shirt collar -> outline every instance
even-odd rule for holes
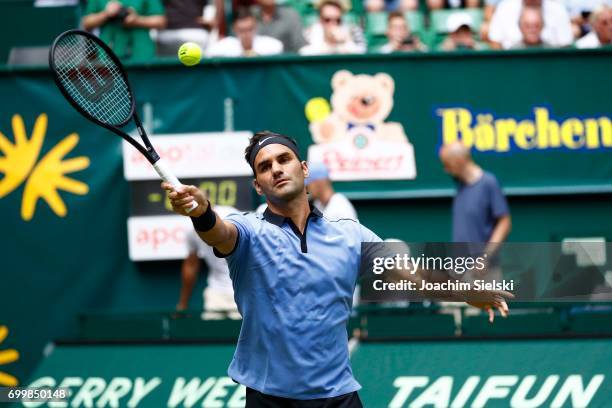
[[[264,219],[269,222],[280,227],[284,222],[288,220],[288,218],[281,215],[275,213],[271,211],[269,207],[267,207],[263,214]],[[324,216],[319,209],[315,207],[312,203],[309,203],[311,211],[308,218],[315,216],[320,218]]]

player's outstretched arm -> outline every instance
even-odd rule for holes
[[[487,311],[491,324],[494,320],[495,314],[495,309],[499,311],[502,317],[507,317],[509,313],[509,309],[506,301],[515,297],[511,292],[500,290],[424,290],[420,293],[427,298],[436,301],[459,302],[464,302],[470,305]],[[443,282],[448,277],[435,277],[431,271],[427,271],[420,268],[414,273],[407,273],[404,271],[394,271],[396,275],[395,279],[407,279],[415,283],[417,287],[422,287],[421,282],[422,280]]]
[[[210,204],[201,190],[195,186],[181,186],[178,190],[169,183],[163,182],[161,186],[167,192],[174,212],[178,214],[195,218],[199,217],[206,213]],[[215,248],[222,254],[228,254],[234,249],[238,237],[238,233],[236,227],[233,223],[222,220],[222,218],[215,214],[216,221],[213,227],[205,232],[197,231],[201,239],[209,245]],[[196,208],[189,212],[192,207],[193,200],[199,205]]]

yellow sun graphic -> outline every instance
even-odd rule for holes
[[[5,350],[0,350],[0,366],[12,363],[19,359],[19,354],[17,350],[13,349],[9,349]],[[0,371],[0,386],[9,387],[13,387],[18,385],[18,381],[16,377]],[[8,335],[8,328],[5,326],[0,326],[0,343],[2,343]]]
[[[21,207],[21,216],[25,221],[29,221],[33,218],[38,200],[42,198],[49,206],[55,214],[61,217],[65,217],[67,213],[67,208],[58,191],[63,190],[74,194],[83,195],[88,193],[89,187],[84,183],[65,176],[66,174],[82,170],[88,167],[90,163],[89,158],[82,156],[64,160],[65,156],[72,151],[79,141],[79,136],[75,133],[68,135],[48,152],[40,161],[36,163],[46,134],[48,118],[46,114],[39,115],[34,124],[31,138],[28,140],[24,123],[22,117],[17,114],[12,117],[12,128],[15,142],[13,145],[0,131],[0,151],[4,156],[0,158],[0,172],[4,173],[4,177],[0,182],[0,199],[13,191],[27,179]]]

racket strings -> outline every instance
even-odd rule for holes
[[[57,74],[61,84],[74,101],[89,114],[101,122],[113,125],[123,124],[131,116],[132,97],[125,79],[120,69],[107,53],[93,41],[83,35],[65,35],[56,47],[53,57]]]

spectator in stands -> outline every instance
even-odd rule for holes
[[[214,255],[212,248],[204,243],[198,236],[195,230],[191,229],[187,235],[188,257],[182,262],[181,275],[182,280],[179,301],[175,309],[182,311],[188,309],[189,302],[196,284],[202,260],[206,262],[208,269],[207,285],[203,293],[204,307],[203,319],[220,319],[228,317],[232,319],[241,319],[235,302],[232,283],[230,278],[228,265],[225,260]],[[215,206],[215,210],[220,217],[224,217],[230,214],[240,212],[233,207]]]
[[[423,44],[421,42],[417,35],[413,34],[403,13],[401,12],[391,12],[388,16],[388,20],[386,36],[387,36],[388,42],[379,49],[379,52],[384,53],[398,52],[421,51],[426,51],[427,47]]]
[[[278,40],[272,37],[257,35],[257,22],[254,16],[248,8],[239,8],[236,12],[233,19],[232,29],[236,36],[227,37],[212,45],[207,53],[211,56],[233,57],[248,56],[275,55],[283,52],[283,44]]]
[[[482,45],[474,39],[473,22],[471,15],[464,12],[457,12],[449,16],[447,20],[447,29],[449,34],[440,46],[440,49],[445,51],[466,50],[475,50],[482,49]]]
[[[314,204],[323,214],[327,218],[332,220],[341,219],[352,219],[357,220],[357,214],[353,206],[347,198],[342,194],[335,191],[329,178],[328,168],[322,163],[316,162],[312,162],[308,164],[309,172],[309,176],[305,180],[305,184],[312,200]]]
[[[169,55],[176,56],[179,46],[186,42],[193,42],[199,45],[204,50],[208,47],[210,34],[211,29],[215,26],[214,15],[214,6],[208,6],[206,10],[213,10],[212,16],[211,13],[203,13],[209,0],[166,0],[164,5],[166,10],[167,25],[165,29],[159,32],[157,38],[159,55]]]
[[[489,243],[487,250],[493,252],[499,243],[505,241],[511,229],[511,219],[508,204],[496,178],[493,174],[485,171],[473,161],[469,149],[459,141],[444,145],[440,150],[440,158],[445,170],[458,183],[458,190],[453,200],[452,214],[453,218],[453,242]]]
[[[84,29],[90,31],[96,28],[100,28],[100,38],[109,45],[120,58],[126,60],[149,60],[155,57],[155,44],[149,34],[149,29],[163,29],[166,25],[166,18],[161,0],[144,0],[140,2],[130,2],[125,5],[118,1],[98,0],[88,0],[85,15],[82,19]]]
[[[519,23],[522,7],[535,7],[541,9],[544,22],[544,27],[542,33],[542,39],[547,43],[554,47],[569,46],[573,41],[573,36],[571,24],[568,13],[563,4],[554,0],[502,0],[496,8],[490,23],[488,35],[491,47],[508,49],[514,44],[521,41],[522,36],[519,27]]]
[[[612,41],[612,8],[606,5],[602,5],[592,13],[590,18],[592,30],[589,34],[579,39],[576,43],[576,48],[594,48],[611,45]]]
[[[364,0],[366,10],[369,12],[397,12],[395,11],[403,12],[417,10],[419,5],[418,0]]]
[[[336,0],[324,0],[319,6],[319,21],[306,29],[305,35],[308,45],[300,49],[300,54],[307,55],[332,54],[363,53],[367,50],[364,37],[362,30],[358,27],[353,25],[347,25],[342,22],[344,11],[342,4]]]
[[[514,49],[537,48],[550,47],[542,38],[542,32],[544,25],[541,8],[524,7],[519,22],[519,26],[522,36],[522,40],[512,45],[510,48]]]
[[[612,0],[566,0],[565,3],[570,15],[573,30],[575,38],[579,38],[589,33],[591,29],[590,17],[594,11],[604,6],[612,7]]]
[[[272,37],[277,39],[283,43],[285,52],[296,53],[306,44],[303,34],[303,30],[300,16],[293,8],[286,6],[278,6],[275,0],[257,0],[258,7],[254,9],[258,24],[258,34]]]
[[[426,3],[429,10],[449,9],[464,8],[480,8],[480,0],[426,0]]]

